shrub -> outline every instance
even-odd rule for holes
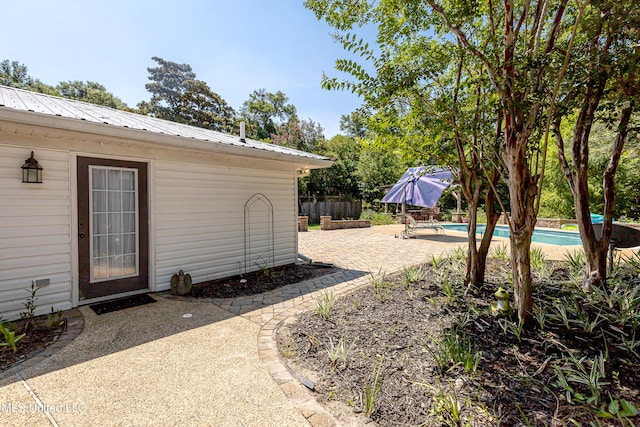
[[[392,224],[397,222],[393,217],[391,213],[385,213],[377,212],[373,210],[363,210],[361,214],[360,219],[367,220],[371,220],[372,225],[385,225]]]

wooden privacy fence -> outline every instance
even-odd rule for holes
[[[300,201],[300,214],[309,217],[309,223],[318,224],[320,223],[320,216],[328,215],[335,219],[359,219],[362,211],[362,202],[360,201],[355,202],[341,201]]]

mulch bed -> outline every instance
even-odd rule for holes
[[[592,359],[602,352],[607,352],[607,383],[601,386],[601,401],[608,405],[608,395],[619,394],[623,389],[625,399],[640,409],[640,359],[613,347],[606,348],[595,335],[564,328],[549,321],[543,331],[538,327],[523,330],[519,338],[512,332],[505,332],[505,319],[496,319],[488,313],[498,285],[510,290],[507,263],[490,260],[487,285],[476,288],[466,288],[459,274],[465,266],[451,267],[448,275],[437,274],[433,266],[425,265],[427,273],[424,280],[407,287],[401,274],[388,277],[336,301],[327,321],[314,312],[303,313],[293,322],[283,324],[276,334],[280,353],[294,369],[314,382],[318,401],[335,405],[336,401],[357,414],[365,411],[367,385],[372,385],[379,368],[383,380],[370,418],[384,426],[427,425],[469,425],[479,426],[564,425],[572,418],[579,425],[588,425],[597,418],[583,405],[567,402],[564,389],[559,388],[551,356],[575,354]],[[437,362],[445,337],[458,336],[461,347],[468,345],[481,354],[475,373],[469,372],[459,363],[450,363],[444,368]],[[343,339],[348,349],[347,362],[330,360],[329,353]],[[534,299],[561,297],[561,288],[551,286],[543,291],[538,286],[534,291]],[[566,279],[567,272],[557,264],[550,282]],[[632,425],[626,421],[598,418],[600,425]],[[451,401],[457,402],[459,414],[456,421],[452,415]],[[575,392],[585,391],[575,384]],[[630,338],[635,331],[625,330]]]
[[[194,284],[191,290],[191,295],[200,298],[233,298],[241,296],[249,296],[273,290],[286,285],[300,282],[336,272],[338,269],[334,267],[317,266],[306,264],[290,264],[284,266],[267,269],[228,278],[221,279]]]
[[[40,316],[34,320],[35,326],[28,328],[25,337],[16,343],[17,351],[14,353],[10,347],[2,347],[0,350],[0,373],[19,363],[32,357],[44,350],[56,341],[64,331],[66,327],[66,321],[61,319],[60,324],[51,327],[47,326],[47,316]],[[17,331],[16,336],[22,335],[24,328],[24,321],[21,320],[13,322],[6,322],[5,326]],[[5,340],[0,335],[0,339]]]

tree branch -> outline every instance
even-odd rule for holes
[[[501,89],[498,83],[497,77],[493,67],[487,57],[470,43],[467,36],[459,28],[454,26],[449,19],[443,8],[432,0],[425,0],[439,16],[440,15],[449,30],[465,48],[469,49],[483,64],[487,70],[490,79],[497,90],[501,93]]]

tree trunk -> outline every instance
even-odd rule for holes
[[[585,278],[583,284],[585,290],[592,286],[600,286],[606,279],[606,270],[608,245],[610,238],[610,231],[606,233],[603,226],[603,232],[599,240],[596,238],[590,216],[589,196],[586,172],[586,170],[579,169],[575,175],[574,185],[573,189],[574,203],[578,227],[583,243],[583,248],[585,255]]]
[[[559,120],[554,125],[554,132],[557,140],[559,161],[573,193],[576,216],[585,254],[585,279],[583,285],[585,290],[592,286],[601,286],[607,279],[607,259],[612,230],[612,219],[615,202],[616,191],[614,178],[628,133],[630,119],[635,105],[632,98],[622,110],[619,120],[618,131],[609,162],[603,175],[604,213],[601,235],[597,239],[594,231],[590,216],[590,208],[588,182],[589,152],[589,138],[593,121],[604,90],[605,75],[603,73],[599,78],[600,86],[595,86],[585,94],[583,103],[579,114],[576,120],[572,144],[572,166],[567,163],[564,148],[564,141],[561,133]]]
[[[528,227],[524,227],[519,234],[511,232],[511,258],[514,286],[514,293],[515,305],[517,310],[520,323],[526,324],[530,321],[533,305],[531,288],[532,282],[530,263],[530,254],[531,236],[532,232]]]
[[[465,280],[465,284],[477,285],[483,283],[484,279],[484,262],[479,262],[478,256],[476,226],[477,228],[477,205],[474,200],[467,200],[468,204],[468,220],[467,229],[468,237],[467,260],[467,268]]]
[[[505,126],[505,150],[503,154],[508,172],[511,216],[510,231],[511,253],[511,260],[513,276],[515,304],[520,322],[527,325],[530,321],[533,306],[532,297],[532,280],[530,264],[530,254],[531,238],[536,221],[535,206],[537,191],[536,179],[531,176],[525,155],[528,136],[523,134],[517,135],[512,127]],[[504,115],[508,124],[509,116]]]

